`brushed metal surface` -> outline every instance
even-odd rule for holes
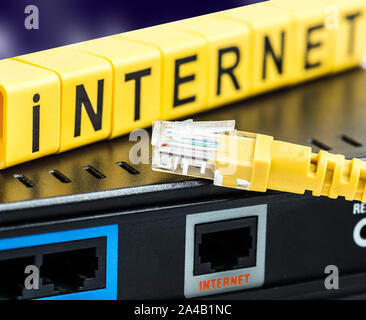
[[[315,152],[320,148],[312,143],[324,145],[332,152],[344,154],[348,157],[366,157],[366,70],[356,69],[342,74],[312,81],[301,85],[283,89],[204,113],[193,116],[193,120],[236,120],[236,127],[241,130],[273,135],[276,139],[313,146]],[[150,165],[139,165],[133,166],[141,173],[131,174],[116,163],[122,161],[129,163],[129,149],[135,142],[127,141],[129,137],[125,136],[111,141],[104,141],[78,149],[55,155],[6,169],[0,172],[0,211],[8,210],[14,206],[13,202],[52,198],[55,203],[59,201],[53,197],[71,196],[76,201],[91,198],[108,198],[108,191],[117,196],[121,196],[168,189],[185,189],[209,184],[210,182],[151,171]],[[100,180],[82,167],[91,165],[106,177]],[[63,183],[49,171],[56,170],[69,179],[70,183]],[[20,181],[24,175],[31,183],[31,188]]]

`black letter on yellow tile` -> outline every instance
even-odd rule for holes
[[[310,63],[309,60],[309,54],[310,50],[317,48],[322,46],[322,42],[314,42],[316,43],[311,42],[310,38],[312,33],[313,32],[324,28],[324,25],[322,24],[314,26],[308,28],[307,32],[306,43],[305,62],[305,69],[308,69],[320,67],[322,63],[319,61],[314,63]]]
[[[361,17],[361,12],[356,12],[356,13],[348,15],[347,14],[344,18],[348,21],[350,25],[349,26],[350,30],[349,34],[348,49],[348,54],[351,55],[354,53],[355,31],[355,19]]]
[[[125,81],[135,80],[135,113],[134,120],[136,121],[140,119],[140,111],[141,91],[141,78],[145,76],[151,75],[151,68],[147,68],[136,72],[129,73],[125,75]]]
[[[266,79],[267,71],[267,57],[270,53],[275,63],[278,73],[281,74],[283,73],[283,63],[285,44],[285,33],[283,30],[281,33],[281,51],[279,55],[277,57],[270,42],[269,36],[265,36],[264,52],[263,59],[263,63],[262,80]]]
[[[84,105],[89,118],[92,124],[95,131],[101,130],[102,124],[103,100],[104,80],[98,80],[98,84],[97,107],[97,113],[95,113],[91,103],[85,89],[84,85],[78,85],[76,88],[76,101],[75,122],[75,126],[74,137],[80,136],[81,132],[81,123],[82,105]]]
[[[220,49],[218,53],[218,71],[217,90],[216,95],[220,95],[221,93],[221,79],[222,75],[227,74],[231,79],[233,83],[236,90],[240,90],[240,86],[233,72],[234,70],[238,65],[240,61],[240,51],[238,47],[234,46],[230,47],[229,47],[222,49]],[[236,57],[235,63],[230,67],[223,68],[222,64],[223,56],[227,53],[234,53]]]
[[[39,150],[39,144],[40,124],[40,105],[35,105],[37,106],[33,106],[33,123],[32,142],[32,153],[38,152]],[[34,103],[38,103],[40,99],[40,95],[38,93],[33,96],[33,99]]]
[[[185,104],[190,103],[195,101],[196,97],[194,96],[187,97],[182,99],[179,98],[179,85],[187,82],[194,81],[195,77],[195,74],[183,77],[180,77],[180,66],[183,64],[193,62],[197,60],[197,55],[194,55],[180,59],[175,60],[175,67],[174,88],[174,98],[173,107],[176,107]]]

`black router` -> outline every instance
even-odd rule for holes
[[[129,150],[134,143],[123,137],[110,141],[105,141],[85,147],[6,169],[0,175],[0,274],[6,274],[7,281],[0,286],[0,297],[6,299],[174,299],[182,298],[225,299],[327,298],[360,297],[366,290],[366,257],[366,209],[361,203],[315,197],[310,194],[299,195],[276,192],[256,193],[213,186],[209,181],[153,172],[148,164],[133,165],[129,160]],[[236,120],[236,127],[242,130],[267,134],[281,140],[313,146],[315,152],[321,149],[343,154],[348,158],[366,158],[366,70],[357,69],[341,74],[270,93],[195,116],[193,120]],[[340,289],[330,291],[323,285],[326,277],[325,268],[330,265],[336,266],[340,274]],[[39,271],[39,289],[26,289],[23,284],[27,276],[23,271],[27,265],[35,265]]]

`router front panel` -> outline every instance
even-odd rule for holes
[[[0,292],[4,298],[91,299],[161,299],[205,297],[225,293],[247,294],[247,298],[255,298],[268,288],[279,287],[312,280],[322,283],[325,277],[324,270],[329,264],[338,266],[341,276],[362,271],[366,266],[365,260],[359,258],[365,254],[366,245],[358,240],[363,235],[360,226],[364,220],[361,208],[343,200],[332,200],[282,194],[252,196],[244,198],[239,194],[219,200],[191,203],[184,206],[175,203],[165,207],[154,207],[137,210],[105,213],[100,212],[75,219],[56,219],[52,223],[44,222],[4,227],[0,231],[0,272],[8,275],[8,280]],[[27,290],[17,286],[24,278],[23,268],[29,264],[37,265],[40,271],[40,289]],[[321,293],[329,296],[333,295],[323,287]],[[62,204],[57,210],[63,210]]]

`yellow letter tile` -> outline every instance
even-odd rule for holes
[[[0,169],[57,152],[59,145],[60,98],[60,85],[58,77],[52,72],[9,59],[0,61],[0,151]]]
[[[270,5],[265,2],[224,11],[216,15],[238,21],[248,26],[251,31],[252,50],[251,51],[250,62],[252,65],[252,75],[253,89],[255,93],[261,92],[288,84],[293,80],[294,72],[294,57],[296,54],[294,44],[294,34],[289,15],[282,10]]]
[[[107,37],[99,39],[85,42],[73,47],[105,58],[109,61],[114,69],[112,131],[111,137],[113,138],[123,134],[128,133],[134,129],[151,126],[153,121],[158,120],[160,116],[161,94],[161,58],[160,51],[152,46],[146,45],[130,40],[114,37]]]
[[[16,59],[51,70],[58,74],[61,81],[61,129],[60,152],[64,151],[107,138],[111,132],[111,112],[112,108],[111,104],[112,90],[112,68],[108,62],[101,58],[81,52],[79,52],[71,47],[62,47],[17,57]]]
[[[329,0],[329,4],[327,8],[328,18],[331,27],[333,27],[335,32],[335,38],[334,65],[333,70],[337,71],[354,66],[359,65],[366,52],[366,0]]]
[[[290,15],[293,20],[293,28],[296,34],[295,40],[296,42],[296,50],[293,54],[297,60],[292,67],[296,73],[296,81],[304,81],[308,79],[324,75],[332,71],[333,63],[333,56],[335,45],[334,32],[327,24],[327,1],[323,0],[271,0],[269,4],[281,9]]]
[[[251,52],[249,35],[251,30],[246,26],[238,22],[218,18],[213,15],[208,15],[184,20],[169,24],[170,27],[177,28],[199,35],[208,41],[209,48],[208,105],[213,107],[241,99],[249,95],[251,86],[250,71],[250,56]]]
[[[171,119],[186,116],[207,109],[208,54],[208,46],[206,40],[199,36],[171,28],[171,24],[142,29],[121,34],[115,36],[131,39],[143,43],[148,44],[160,49],[163,58],[162,73],[162,113],[160,118],[165,119]]]

